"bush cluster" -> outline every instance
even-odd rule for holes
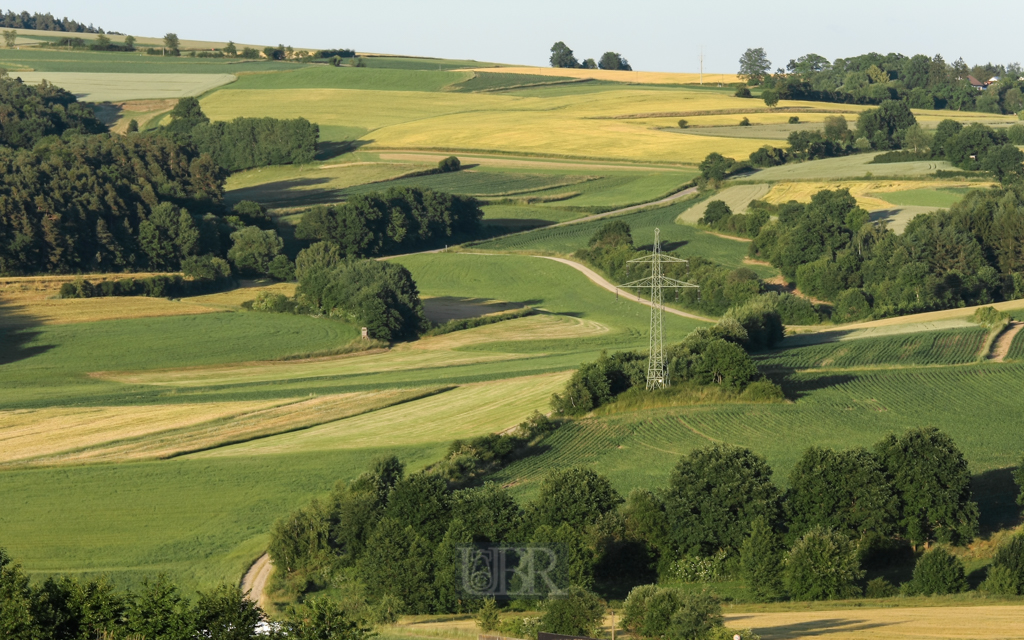
[[[502,313],[464,319],[454,319],[433,327],[423,334],[425,337],[432,336],[442,335],[456,331],[464,330],[528,316],[535,313],[535,309],[531,307],[523,307],[525,308],[508,311]]]

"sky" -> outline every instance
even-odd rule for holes
[[[1022,41],[1002,27],[1024,24],[1024,3],[1019,0],[989,0],[977,11],[965,11],[962,4],[897,0],[862,0],[854,3],[793,0],[728,1],[600,0],[362,0],[305,0],[301,2],[218,0],[89,0],[22,0],[18,5],[6,4],[3,10],[48,12],[130,35],[157,36],[174,31],[180,38],[317,48],[352,48],[358,51],[547,66],[551,44],[563,40],[581,60],[613,50],[628,59],[635,70],[697,72],[703,46],[705,73],[736,73],[740,56],[747,48],[763,47],[775,67],[784,67],[790,59],[812,52],[834,59],[868,52],[941,55],[949,62],[961,57],[969,64],[1024,62]]]

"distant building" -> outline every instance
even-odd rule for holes
[[[969,74],[967,78],[971,86],[980,91],[985,90],[986,84],[981,82]]]

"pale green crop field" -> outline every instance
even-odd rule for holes
[[[28,84],[37,84],[45,80],[69,91],[77,96],[79,100],[90,102],[110,102],[147,99],[173,99],[199,95],[235,81],[236,77],[230,74],[170,73],[95,73],[40,71],[12,73]]]

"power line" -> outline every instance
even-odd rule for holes
[[[662,263],[688,263],[687,260],[661,254],[660,243],[660,229],[656,228],[652,254],[628,262],[633,263],[651,263],[651,276],[630,283],[619,285],[623,288],[646,289],[651,290],[650,349],[647,379],[647,390],[664,388],[670,385],[669,374],[665,360],[663,322],[663,288],[699,288],[699,286],[663,276]]]

